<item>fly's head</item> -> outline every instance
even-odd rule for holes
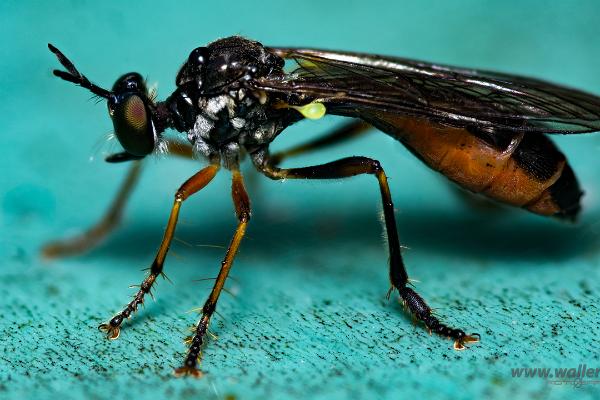
[[[110,91],[102,88],[92,83],[76,69],[72,62],[65,57],[57,48],[49,44],[49,48],[57,57],[60,62],[67,71],[57,70],[53,71],[56,76],[90,90],[94,95],[107,100],[109,114],[112,120],[116,136],[123,148],[123,152],[111,155],[106,160],[110,162],[117,162],[141,159],[154,151],[159,141],[159,136],[167,126],[167,119],[163,112],[154,104],[143,79],[139,73],[134,72],[123,75],[117,80]]]
[[[186,133],[197,154],[214,161],[220,158],[225,166],[235,165],[242,146],[248,149],[270,142],[284,127],[282,123],[267,113],[272,112],[265,93],[253,91],[251,81],[263,77],[283,74],[283,59],[264,48],[260,43],[236,36],[219,40],[193,50],[177,75],[176,81],[177,89],[164,101],[155,103],[141,75],[134,72],[123,75],[116,81],[111,90],[104,89],[92,83],[56,48],[49,44],[49,49],[55,54],[65,70],[53,70],[55,76],[88,89],[96,96],[107,100],[109,113],[113,123],[115,135],[125,151],[109,156],[106,161],[117,162],[141,159],[160,148],[162,132],[171,127]]]
[[[158,139],[150,107],[152,102],[142,76],[138,73],[132,72],[122,76],[114,83],[108,102],[108,108],[113,124],[116,136],[126,152],[134,157],[143,157],[153,152]]]

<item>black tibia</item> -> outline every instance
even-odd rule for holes
[[[454,348],[460,350],[464,349],[464,343],[479,341],[479,334],[467,335],[463,330],[451,328],[443,324],[433,315],[431,310],[424,300],[412,289],[408,285],[408,277],[401,254],[401,249],[396,224],[393,204],[385,172],[378,161],[364,157],[350,157],[320,165],[301,168],[282,169],[273,165],[266,152],[262,153],[254,153],[253,160],[258,169],[271,179],[329,179],[344,178],[362,174],[370,174],[376,177],[379,184],[383,206],[385,224],[389,248],[390,262],[389,276],[392,287],[390,290],[397,289],[403,302],[416,319],[424,323],[429,330],[441,335],[454,339]]]
[[[137,182],[138,182],[141,169],[141,162],[135,161],[130,167],[127,175],[110,207],[103,217],[93,226],[83,233],[75,237],[68,239],[49,243],[43,247],[42,253],[44,257],[51,258],[67,256],[82,253],[94,247],[112,231],[116,228],[121,219],[123,210]]]
[[[202,315],[195,329],[194,335],[188,339],[189,349],[183,366],[174,371],[177,376],[186,375],[191,375],[197,377],[203,376],[197,367],[201,354],[202,347],[205,342],[205,338],[210,320],[216,309],[217,302],[226,281],[242,239],[245,233],[248,222],[250,218],[250,201],[244,186],[242,175],[237,169],[232,171],[232,197],[236,213],[239,223],[223,260],[221,264],[221,268],[211,292],[202,309]]]
[[[310,151],[322,149],[339,143],[348,140],[366,132],[373,126],[361,120],[354,120],[341,126],[330,133],[314,140],[274,154],[270,156],[270,163],[273,165],[278,165],[286,158],[299,155]]]
[[[124,319],[129,318],[144,301],[144,296],[151,291],[157,277],[163,273],[163,269],[164,261],[168,252],[175,230],[181,205],[186,199],[206,186],[214,177],[219,169],[218,165],[210,165],[198,172],[186,181],[178,190],[175,195],[175,199],[163,238],[156,256],[149,270],[149,274],[143,281],[133,299],[121,312],[116,315],[107,323],[99,325],[99,329],[105,331],[109,339],[117,339],[120,333],[120,327]]]

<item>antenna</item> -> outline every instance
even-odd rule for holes
[[[48,47],[51,52],[55,54],[58,60],[67,71],[57,70],[53,70],[54,75],[62,79],[76,84],[91,91],[93,94],[106,99],[110,98],[111,92],[96,85],[90,82],[87,77],[86,77],[78,71],[74,65],[63,53],[50,43],[48,43]]]

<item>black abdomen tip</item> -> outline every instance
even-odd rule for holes
[[[572,169],[567,162],[560,177],[549,189],[552,198],[560,211],[555,214],[555,216],[562,219],[575,220],[581,209],[580,200],[583,194],[581,189]]]

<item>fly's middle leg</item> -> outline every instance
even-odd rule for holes
[[[378,161],[364,157],[350,157],[324,164],[301,168],[282,169],[271,164],[266,150],[261,154],[254,154],[253,160],[258,169],[267,176],[273,179],[332,179],[345,178],[362,174],[369,174],[375,176],[378,180],[383,206],[384,218],[388,241],[390,266],[389,277],[391,284],[390,292],[394,290],[398,290],[401,300],[415,318],[423,323],[430,331],[454,340],[454,348],[458,350],[464,349],[466,343],[479,341],[479,334],[467,335],[463,330],[450,327],[439,321],[422,297],[410,287],[408,277],[401,254],[401,250],[394,212],[394,208],[385,172]]]
[[[141,284],[132,301],[128,303],[122,311],[117,314],[107,323],[99,325],[99,329],[106,332],[108,339],[117,339],[120,333],[120,328],[123,321],[131,316],[144,301],[144,296],[149,293],[151,294],[151,290],[158,276],[163,275],[163,268],[164,262],[174,235],[181,205],[186,199],[206,186],[214,177],[219,169],[218,165],[210,165],[199,171],[185,182],[177,191],[168,222],[160,247],[146,277]]]
[[[189,346],[188,352],[182,366],[174,371],[176,376],[190,375],[201,378],[202,374],[197,366],[201,356],[202,347],[205,343],[205,339],[211,317],[215,311],[218,299],[226,281],[233,263],[234,259],[245,233],[247,225],[250,219],[250,201],[244,186],[242,175],[238,170],[233,170],[232,175],[232,196],[237,217],[239,222],[224,259],[221,264],[221,268],[211,292],[202,309],[202,315],[195,328],[194,335],[188,340]]]

